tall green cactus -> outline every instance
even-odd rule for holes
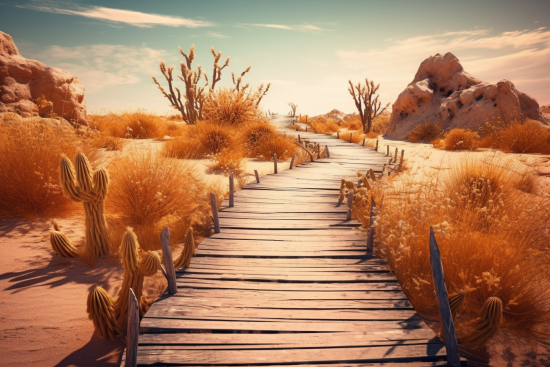
[[[60,161],[60,180],[64,193],[72,199],[78,202],[82,202],[85,210],[85,252],[93,262],[100,257],[109,253],[106,219],[104,214],[105,206],[104,202],[108,192],[109,178],[107,171],[104,169],[99,169],[93,172],[90,162],[84,154],[78,153],[75,160],[76,170],[71,161],[66,157],[62,157]]]

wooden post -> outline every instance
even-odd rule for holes
[[[293,169],[293,168],[295,157],[296,154],[292,154],[294,155],[292,156],[289,169]]]
[[[400,167],[402,166],[404,158],[404,150],[401,151]]]
[[[260,181],[259,175],[257,170],[254,170],[255,177],[256,179],[256,183],[258,183],[259,185]]]
[[[366,137],[365,139],[364,137],[363,141],[362,146],[365,146]]]
[[[305,131],[306,132],[308,132],[308,127],[306,124]]]
[[[371,206],[369,224],[369,230],[367,240],[367,253],[368,251],[371,255],[373,254],[374,236],[375,230],[373,225],[374,217],[374,213],[376,206],[375,202],[373,197],[371,195]]]
[[[277,166],[277,155],[275,152],[273,156],[274,162],[274,173],[276,174],[278,173]]]
[[[300,112],[299,118],[299,122],[301,122],[301,114]]]
[[[298,142],[301,143],[301,139],[299,133],[298,136]]]
[[[177,293],[176,278],[175,270],[173,260],[171,249],[171,243],[169,231],[169,227],[165,227],[161,233],[160,237],[161,243],[161,247],[163,255],[163,260],[165,269],[165,277],[167,278],[168,286],[167,290],[169,294],[173,295]]]
[[[350,190],[348,194],[348,207],[347,216],[347,220],[351,220],[352,214],[353,195],[353,194],[354,193]]]
[[[447,291],[444,279],[444,273],[439,250],[434,234],[433,228],[430,228],[430,259],[436,294],[438,305],[443,326],[447,356],[447,360],[450,366],[459,367],[461,363],[458,348],[454,325],[450,308]]]
[[[387,154],[385,155],[389,156],[389,145],[387,145]]]
[[[377,151],[378,153],[379,140],[376,140],[376,146],[375,151]]]
[[[130,367],[137,366],[137,353],[138,349],[139,327],[139,309],[138,302],[132,289],[130,287],[129,292],[128,312],[127,335],[127,342],[126,351],[125,366]]]
[[[229,207],[234,207],[234,174],[232,171],[229,177]]]
[[[352,143],[352,134],[350,131],[349,136],[349,142]]]
[[[326,145],[326,148],[327,158],[330,158],[328,145]]]
[[[220,233],[220,228],[219,219],[216,201],[216,197],[214,193],[210,193],[210,195],[212,211],[214,226],[214,232],[216,233]]]
[[[337,131],[337,137],[339,140],[339,131]]]
[[[398,152],[398,148],[396,148],[395,153],[394,159],[394,163],[396,163],[397,159]]]

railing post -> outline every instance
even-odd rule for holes
[[[213,217],[214,227],[214,232],[216,233],[220,233],[220,228],[219,219],[216,201],[216,197],[214,193],[210,193],[211,204]]]
[[[339,140],[339,131],[337,131],[337,137]]]
[[[444,273],[439,250],[432,227],[430,227],[430,259],[436,294],[438,305],[443,326],[444,335],[447,354],[447,360],[450,366],[458,367],[461,365],[454,325],[450,308],[449,300],[444,278]]]
[[[234,207],[234,174],[232,171],[229,177],[229,207]]]
[[[308,127],[306,124],[305,131],[306,132],[308,132]]]
[[[375,151],[377,151],[378,153],[379,140],[376,140],[376,146]]]
[[[362,144],[362,146],[365,146],[366,137],[365,139],[364,137]]]
[[[398,148],[396,146],[394,160],[393,162],[396,163],[397,161],[398,152]]]
[[[259,175],[257,170],[254,170],[255,177],[256,179],[256,183],[258,183],[259,185],[260,181]]]
[[[292,156],[289,169],[293,169],[294,162],[295,158],[295,154],[292,155],[294,156]]]
[[[401,153],[401,157],[399,166],[401,167],[403,163],[404,157],[404,150],[402,150]]]
[[[353,191],[350,190],[348,194],[348,207],[347,216],[347,220],[351,220],[352,216],[352,212],[353,196]]]
[[[278,173],[277,166],[277,155],[275,152],[273,156],[274,162],[274,173],[276,174]]]
[[[389,145],[387,145],[387,154],[385,155],[389,156]]]
[[[139,328],[139,309],[138,302],[132,289],[130,287],[129,292],[128,312],[127,335],[127,341],[126,350],[125,367],[133,367],[137,366],[137,352],[138,348]]]
[[[349,142],[352,143],[352,134],[350,131],[349,136]]]
[[[173,260],[171,249],[171,243],[170,239],[169,228],[165,227],[161,233],[160,237],[161,243],[161,247],[163,255],[163,259],[165,268],[165,276],[169,285],[167,289],[169,294],[173,295],[177,293],[176,278],[175,270]]]
[[[371,195],[371,206],[369,222],[369,230],[367,240],[367,252],[369,252],[372,256],[373,252],[374,239],[375,229],[373,223],[375,215],[374,212],[376,208],[376,205],[373,197]]]
[[[301,139],[299,133],[298,136],[298,142],[301,143]]]
[[[326,148],[327,158],[330,158],[328,145],[326,145]]]

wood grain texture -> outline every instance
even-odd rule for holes
[[[160,236],[161,242],[161,246],[165,268],[165,274],[167,281],[168,285],[167,289],[169,293],[173,295],[177,293],[176,280],[176,276],[171,249],[171,244],[169,232],[169,228],[165,227]]]

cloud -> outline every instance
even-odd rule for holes
[[[155,25],[161,25],[175,27],[186,27],[193,28],[210,26],[214,25],[209,22],[173,16],[141,12],[129,10],[111,8],[96,6],[72,6],[67,3],[68,7],[62,7],[52,2],[34,1],[29,5],[15,5],[18,7],[44,12],[59,14],[74,15],[117,23],[123,23],[139,27],[145,27],[149,28]]]
[[[152,49],[144,46],[135,48],[118,45],[91,45],[71,47],[48,46],[45,50],[38,52],[24,52],[24,56],[39,60],[47,65],[57,67],[68,71],[78,77],[86,89],[86,93],[92,93],[97,92],[108,86],[139,83],[143,80],[149,81],[151,74],[160,74],[157,63],[166,55],[165,51]]]
[[[251,24],[251,26],[258,27],[272,28],[289,30],[293,29],[291,26],[275,24],[259,24],[255,23],[257,24]]]
[[[288,30],[309,31],[320,31],[327,30],[310,24],[296,25],[271,24],[259,23],[248,24],[240,23],[234,26],[242,28],[255,27],[271,28],[278,29]]]
[[[214,32],[210,32],[208,33],[207,34],[207,35],[214,38],[218,38],[223,39],[223,38],[227,38],[229,37],[220,33]]]
[[[355,82],[369,78],[381,83],[380,93],[383,100],[393,102],[399,94],[413,78],[421,62],[430,56],[439,53],[451,52],[459,58],[465,70],[479,79],[493,83],[506,78],[515,83],[518,89],[531,95],[541,102],[547,103],[549,96],[548,77],[540,77],[550,74],[550,32],[545,27],[532,30],[512,31],[491,35],[489,30],[462,31],[423,35],[389,42],[387,47],[369,50],[338,50],[336,54],[344,68],[342,74],[329,76],[327,83],[345,83],[350,78]]]

